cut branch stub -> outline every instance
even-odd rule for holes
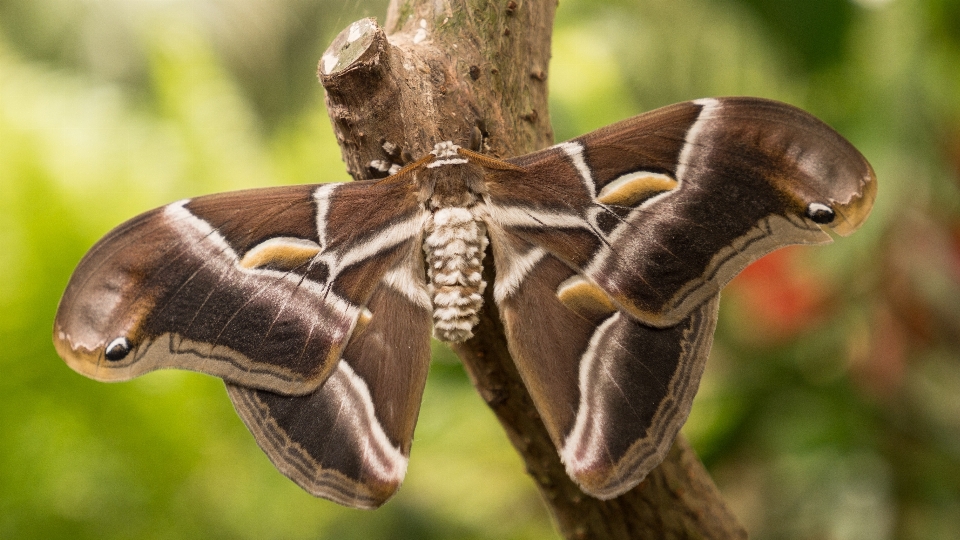
[[[436,142],[448,140],[467,147],[473,133],[480,131],[484,137],[484,151],[499,158],[527,153],[553,143],[547,108],[544,66],[549,62],[549,47],[518,38],[506,40],[498,34],[504,29],[526,25],[544,26],[543,19],[552,20],[552,5],[548,15],[518,8],[513,16],[489,14],[504,6],[491,5],[480,19],[496,21],[487,26],[467,17],[409,17],[402,30],[389,35],[372,19],[357,21],[341,32],[321,58],[318,75],[327,92],[326,103],[350,174],[358,180],[372,177],[367,165],[372,161],[392,159],[383,144],[400,148],[406,156],[420,156],[430,151]],[[494,53],[476,45],[494,34],[500,40]]]
[[[319,77],[332,76],[342,71],[347,67],[360,68],[365,65],[378,63],[379,59],[375,56],[381,48],[371,48],[371,45],[378,41],[383,42],[383,33],[373,18],[367,18],[353,23],[338,35],[321,58],[318,70]],[[370,63],[365,62],[363,56],[370,57]]]
[[[352,24],[340,33],[321,58],[318,68],[318,76],[326,91],[327,108],[349,172],[356,179],[368,179],[371,175],[367,166],[372,160],[389,158],[383,148],[384,143],[389,141],[399,145],[405,142],[405,124],[398,104],[402,97],[395,77],[391,75],[390,56],[392,49],[383,31],[373,19],[363,19]]]

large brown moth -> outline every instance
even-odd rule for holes
[[[376,508],[393,494],[403,480],[429,361],[429,334],[446,341],[469,340],[488,285],[501,314],[512,356],[570,475],[588,494],[608,499],[629,490],[659,464],[688,415],[713,338],[719,290],[748,263],[783,245],[830,242],[826,228],[847,236],[864,223],[876,195],[876,179],[870,165],[850,143],[811,115],[785,104],[755,98],[717,98],[671,105],[525,156],[501,161],[446,142],[384,180],[257,189],[181,200],[131,219],[100,240],[80,262],[61,300],[54,328],[55,348],[74,370],[100,381],[120,381],[160,368],[188,369],[222,377],[237,411],[277,468],[311,493],[352,507]],[[492,284],[485,283],[480,269],[490,258],[496,273]]]

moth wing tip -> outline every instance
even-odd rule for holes
[[[863,225],[871,212],[877,195],[878,183],[875,172],[870,164],[864,160],[866,170],[860,183],[860,190],[855,193],[848,202],[837,206],[838,221],[830,227],[834,232],[843,237],[851,235]]]
[[[293,474],[278,465],[278,469],[306,491],[315,497],[322,498],[344,506],[362,510],[374,510],[382,506],[396,494],[402,483],[403,477],[389,480],[368,478],[362,481],[351,480],[344,482],[344,478],[337,471],[323,470],[318,477],[307,477],[298,472]],[[326,481],[329,476],[338,476],[338,480],[330,484]]]
[[[608,462],[596,463],[590,466],[573,468],[568,465],[567,470],[569,475],[584,493],[601,500],[609,500],[620,496],[632,489],[645,479],[649,471],[634,471],[625,477],[616,465]]]

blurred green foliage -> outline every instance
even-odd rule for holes
[[[140,211],[186,196],[261,185],[347,180],[314,77],[316,61],[335,33],[358,17],[385,14],[384,1],[239,0],[156,1],[0,0],[0,344],[0,538],[555,538],[551,523],[522,465],[448,350],[437,347],[406,483],[396,498],[375,513],[351,510],[310,497],[274,470],[233,412],[219,380],[191,373],[158,372],[118,386],[95,383],[71,372],[55,355],[49,339],[56,303],[77,260],[102,233]],[[566,0],[559,5],[550,77],[554,126],[560,140],[663,104],[710,95],[751,94],[788,101],[815,113],[851,139],[875,165],[881,188],[873,216],[855,236],[826,247],[784,250],[757,263],[727,288],[712,358],[686,430],[729,502],[756,539],[955,539],[960,527],[960,6],[957,0],[622,0],[603,3]]]

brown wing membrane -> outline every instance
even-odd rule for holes
[[[370,322],[352,337],[336,370],[319,389],[305,396],[285,396],[228,384],[228,391],[237,411],[260,445],[278,469],[310,493],[355,508],[375,508],[387,500],[398,488],[405,474],[414,428],[428,369],[430,320],[429,301],[421,277],[419,282],[406,282],[405,286],[383,284],[376,289],[367,306],[371,314]]]
[[[509,161],[528,172],[490,171],[491,220],[580,270],[619,306],[635,317],[660,327],[676,324],[722,288],[741,269],[764,254],[788,244],[830,242],[826,227],[847,236],[865,221],[876,195],[876,180],[870,165],[852,145],[816,118],[787,104],[752,98],[720,98],[678,104],[632,118],[546,150]]]
[[[60,303],[54,330],[54,343],[59,353],[75,371],[102,381],[124,380],[158,368],[180,368],[208,373],[240,385],[291,394],[303,394],[316,388],[335,366],[372,289],[412,239],[420,238],[419,209],[415,197],[398,186],[357,183],[260,189],[205,197],[174,203],[136,217],[115,229],[95,245],[78,265]],[[370,212],[349,209],[364,195],[397,202],[379,212],[375,221],[393,233],[388,242],[374,242],[354,232],[369,229]]]
[[[719,289],[751,261],[784,244],[830,242],[827,227],[845,236],[864,223],[876,193],[876,179],[867,161],[835,131],[806,113],[785,104],[750,98],[723,98],[676,104],[608,127],[548,149],[504,162],[466,151],[459,158],[428,165],[433,153],[385,181],[262,189],[183,200],[134,218],[108,234],[81,260],[60,303],[54,329],[54,345],[73,370],[99,380],[124,380],[161,367],[195,370],[223,378],[238,413],[276,466],[310,493],[356,508],[374,508],[392,496],[403,479],[428,366],[432,304],[424,283],[423,230],[429,215],[419,197],[433,186],[414,175],[421,168],[467,163],[485,169],[482,203],[473,208],[486,223],[496,269],[494,297],[501,310],[512,355],[571,476],[589,493],[602,498],[615,497],[639,483],[662,459],[689,412],[712,340]]]
[[[513,237],[493,237],[498,275],[495,292],[504,322],[512,356],[571,477],[589,494],[606,499],[622,494],[642,480],[662,460],[688,415],[711,344],[716,320],[716,299],[706,302],[676,326],[660,329],[642,324],[621,310],[609,309],[601,303],[579,302],[575,311],[557,297],[556,291],[578,276],[569,266],[554,257]],[[501,265],[504,256],[510,256],[510,261]]]
[[[743,267],[768,252],[787,244],[829,242],[826,226],[845,236],[864,222],[876,194],[876,180],[869,164],[844,138],[809,114],[784,104],[752,98],[724,98],[678,104],[645,114],[542,151],[508,161],[522,169],[492,168],[487,171],[489,214],[486,218],[497,271],[495,297],[502,314],[512,355],[570,474],[587,493],[603,498],[615,497],[637,484],[661,461],[688,414],[712,340],[719,290]]]

